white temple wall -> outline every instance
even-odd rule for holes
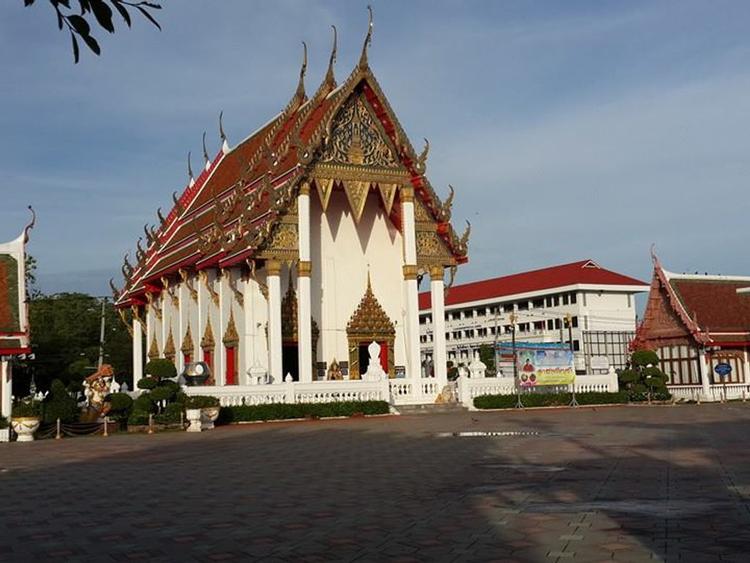
[[[346,195],[340,189],[332,193],[327,212],[323,214],[319,198],[311,196],[311,202],[312,314],[321,330],[317,354],[318,361],[324,361],[329,365],[333,360],[348,361],[348,346],[346,326],[365,293],[369,269],[373,292],[396,328],[394,365],[406,365],[406,352],[404,334],[404,320],[405,303],[403,287],[403,255],[401,234],[386,216],[375,192],[370,192],[359,225],[355,223]]]

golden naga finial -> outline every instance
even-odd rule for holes
[[[188,154],[188,166],[189,184],[191,188],[194,183],[194,176],[191,163],[191,151],[189,151]]]
[[[465,230],[460,239],[459,243],[462,249],[468,249],[468,243],[471,231],[471,224],[467,219],[467,226]]]
[[[161,226],[163,226],[166,221],[166,219],[163,215],[162,212],[161,207],[158,207],[157,210],[157,216]]]
[[[368,29],[366,37],[363,46],[361,56],[359,62],[359,67],[363,68],[368,66],[367,50],[371,43],[372,38],[373,26],[373,14],[372,9],[370,5],[367,6],[368,12]]]
[[[136,256],[138,263],[142,262],[146,255],[145,254],[144,250],[141,246],[142,237],[139,237],[136,245],[137,247],[136,252]]]
[[[449,184],[449,194],[446,200],[442,205],[440,211],[440,217],[443,222],[449,222],[451,218],[452,214],[452,206],[455,193],[453,186]]]
[[[334,24],[330,26],[333,30],[333,44],[331,53],[329,58],[329,62],[327,72],[325,78],[325,83],[332,89],[336,87],[336,82],[334,72],[334,66],[336,62],[337,56],[337,30]]]
[[[112,293],[114,299],[116,300],[118,299],[120,294],[120,290],[118,289],[114,283],[114,279],[110,278],[109,283]]]
[[[184,208],[181,203],[180,198],[178,198],[178,192],[174,191],[172,195],[174,206],[177,211],[178,215],[180,215],[184,212]]]
[[[126,281],[132,276],[133,269],[129,261],[129,253],[125,253],[123,265],[121,269],[123,276]]]
[[[307,51],[307,47],[306,42],[302,41],[303,49],[303,60],[299,76],[299,80],[295,96],[299,102],[300,102],[306,99],[306,96],[304,84],[304,80],[306,73],[308,61]]]

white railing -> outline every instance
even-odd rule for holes
[[[238,386],[207,386],[185,387],[185,392],[189,395],[206,395],[218,398],[222,406],[254,405],[280,403],[321,403],[343,401],[357,401],[378,400],[389,401],[389,390],[387,381],[379,381],[373,382],[358,380],[354,381],[324,381],[309,383],[289,382],[281,384]]]
[[[725,400],[729,400],[750,399],[750,384],[744,383],[730,383],[726,384],[717,384],[709,386],[708,393],[704,392],[703,385],[684,385],[668,386],[668,390],[676,400],[693,401],[719,402]]]
[[[461,376],[458,381],[458,387],[459,402],[469,408],[473,408],[473,401],[477,396],[497,394],[502,395],[511,395],[517,392],[513,378],[503,377],[467,378]],[[613,374],[603,375],[584,375],[576,376],[574,385],[576,393],[591,392],[618,392],[617,376]],[[565,392],[570,390],[570,385],[556,386],[555,390]]]

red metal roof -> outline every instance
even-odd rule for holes
[[[643,286],[644,292],[649,285],[639,280],[602,268],[591,259],[576,262],[459,285],[451,288],[446,299],[446,306],[451,305],[532,292],[579,284],[596,285]],[[419,296],[419,309],[429,309],[431,305],[431,292],[421,292]]]
[[[670,283],[684,307],[688,315],[696,321],[702,331],[707,332],[713,341],[723,339],[713,333],[720,332],[730,333],[734,332],[747,333],[750,329],[750,295],[737,293],[737,289],[748,287],[750,283],[746,280],[731,280],[701,279],[697,276],[693,278],[670,278]],[[736,336],[730,340],[737,340]]]

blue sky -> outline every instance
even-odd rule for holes
[[[369,62],[413,143],[419,147],[423,136],[432,141],[427,173],[435,189],[446,194],[448,182],[457,189],[453,219],[460,231],[465,217],[473,223],[469,265],[460,269],[459,282],[592,257],[606,267],[649,280],[649,246],[653,242],[668,269],[750,275],[747,240],[750,110],[750,3],[739,1],[570,1],[499,1],[491,2],[373,2],[375,27]],[[131,31],[120,26],[113,37],[99,31],[102,57],[83,51],[81,63],[73,65],[68,35],[57,31],[53,13],[42,0],[30,9],[17,0],[0,5],[0,240],[15,237],[27,219],[26,204],[34,204],[40,218],[29,249],[37,258],[44,291],[79,290],[106,295],[108,277],[118,278],[123,253],[132,250],[145,222],[154,223],[156,206],[169,207],[172,192],[186,186],[186,152],[201,155],[201,133],[207,130],[211,155],[219,148],[217,117],[223,108],[229,141],[236,143],[283,108],[295,89],[303,39],[310,48],[308,92],[322,79],[330,48],[330,23],[339,29],[338,79],[343,80],[356,62],[366,28],[366,2],[163,1],[160,32],[138,17]]]

